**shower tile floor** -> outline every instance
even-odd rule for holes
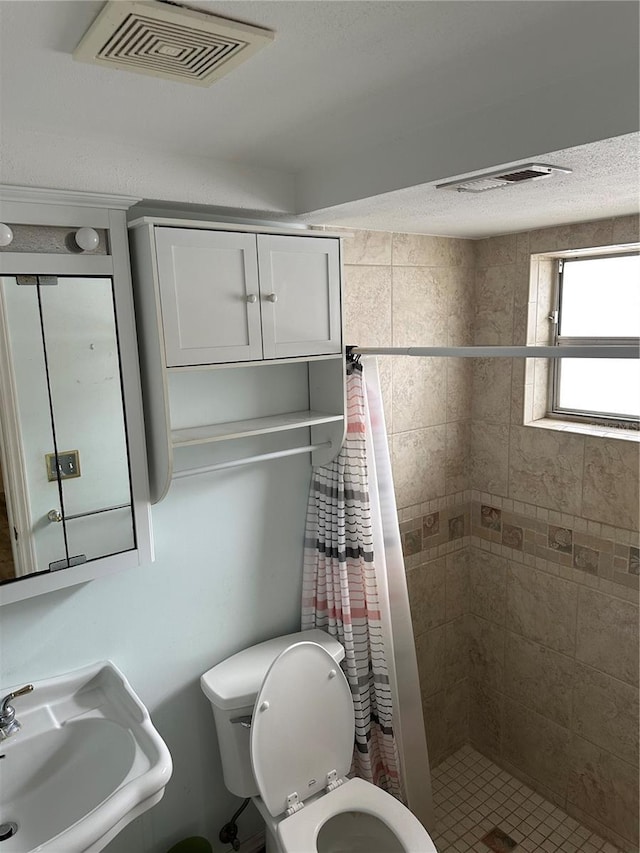
[[[436,832],[433,839],[439,853],[544,853],[618,853],[618,848],[601,838],[469,746],[464,746],[432,771]]]

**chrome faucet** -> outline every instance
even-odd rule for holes
[[[20,731],[21,725],[15,717],[15,710],[10,703],[13,699],[27,694],[33,691],[33,685],[29,684],[19,689],[10,693],[3,698],[0,703],[0,742],[8,738]]]

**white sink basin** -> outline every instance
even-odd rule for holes
[[[172,763],[168,749],[151,723],[148,713],[120,671],[111,662],[101,662],[63,676],[34,683],[34,692],[14,700],[16,715],[23,727],[20,731],[0,744],[0,825],[11,821],[19,826],[14,836],[0,842],[0,853],[31,853],[36,850],[51,853],[97,853],[129,822],[161,799],[172,772]],[[2,690],[2,696],[11,691],[10,687]]]

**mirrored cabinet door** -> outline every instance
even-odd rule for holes
[[[63,525],[49,523],[46,513],[57,506],[58,491],[57,482],[49,483],[45,463],[45,455],[53,450],[53,438],[46,367],[43,344],[38,290],[35,286],[19,287],[15,277],[1,278],[2,293],[11,350],[10,370],[13,375],[13,388],[3,387],[3,408],[14,409],[22,448],[23,478],[29,509],[28,527],[11,518],[12,510],[17,511],[15,490],[7,491],[7,509],[12,522],[14,570],[13,574],[7,569],[3,581],[49,570],[49,565],[66,559]],[[18,542],[18,537],[29,538],[29,542]]]
[[[4,276],[1,281],[11,345],[17,413],[23,449],[25,476],[29,497],[32,565],[21,565],[26,559],[16,553],[15,577],[63,569],[136,548],[120,356],[111,277],[43,276]]]

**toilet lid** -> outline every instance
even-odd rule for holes
[[[326,650],[316,643],[300,641],[284,650],[270,667],[258,693],[251,726],[251,763],[260,794],[270,814],[275,817],[281,814],[297,800],[301,802],[327,787],[327,775],[335,771],[338,778],[344,777],[351,767],[355,732],[354,713],[350,688],[340,667]]]

